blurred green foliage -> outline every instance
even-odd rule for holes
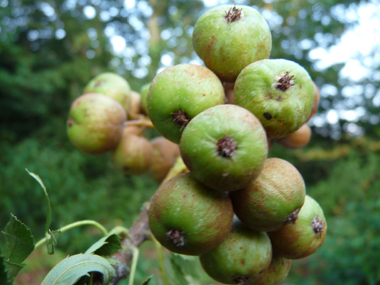
[[[0,228],[4,228],[11,212],[32,229],[36,240],[43,237],[46,211],[44,195],[39,185],[26,173],[25,168],[39,175],[46,185],[52,204],[52,230],[80,219],[93,219],[105,224],[108,229],[120,224],[129,227],[139,212],[142,203],[151,197],[158,185],[149,176],[125,177],[114,170],[110,164],[109,155],[93,156],[81,153],[72,146],[67,138],[65,125],[71,102],[82,93],[83,88],[91,78],[104,71],[118,72],[126,78],[134,90],[139,90],[142,85],[152,80],[158,68],[166,68],[162,57],[169,56],[171,65],[196,60],[192,47],[191,36],[192,27],[199,15],[207,9],[202,1],[161,0],[137,1],[134,7],[126,7],[126,1],[111,0],[87,1],[44,1],[24,0],[12,1],[0,0]],[[302,284],[380,284],[378,265],[380,261],[380,217],[379,176],[380,154],[367,146],[357,145],[346,133],[349,122],[341,118],[336,124],[313,128],[314,134],[311,144],[300,152],[285,150],[275,143],[271,155],[289,160],[299,169],[305,180],[308,193],[320,203],[327,217],[328,233],[324,245],[311,257],[294,262],[287,283]],[[355,24],[354,20],[347,21],[336,15],[336,11],[355,11],[361,3],[374,1],[347,0],[338,2],[329,0],[300,1],[239,1],[252,5],[264,13],[269,21],[273,37],[272,57],[295,60],[305,67],[319,86],[331,85],[336,87],[337,94],[322,93],[319,113],[323,114],[336,107],[354,108],[364,106],[367,114],[354,124],[365,130],[365,137],[379,140],[380,128],[371,118],[378,115],[380,109],[372,103],[380,81],[371,81],[371,77],[355,82],[340,78],[340,71],[344,64],[337,64],[326,70],[316,69],[308,53],[316,47],[328,48],[334,45],[345,31]],[[83,251],[100,236],[97,230],[77,228],[60,236],[58,246],[67,254]],[[157,261],[151,246],[143,246],[144,255],[139,263],[137,278],[140,282],[153,273],[152,285],[159,276]],[[109,42],[110,30],[126,39],[127,52],[122,55],[113,53]],[[364,90],[357,101],[343,96],[342,90],[347,86]],[[94,7],[96,16],[92,18],[86,17],[84,12],[87,6]],[[341,153],[339,147],[347,145],[350,151]],[[380,67],[373,65],[370,74],[374,74]],[[157,132],[146,132],[147,137],[157,136]],[[338,150],[336,156],[329,155],[331,150]]]

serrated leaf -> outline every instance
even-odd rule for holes
[[[49,230],[49,233],[50,237],[47,242],[47,251],[50,255],[54,254],[55,246],[57,245],[59,236],[61,233],[61,231],[59,230],[52,230],[54,231]]]
[[[3,249],[3,255],[5,260],[12,263],[21,265],[21,264],[30,254],[34,249],[34,239],[32,235],[31,231],[27,226],[17,219],[12,213],[10,219],[2,233],[5,237],[5,245]]]
[[[8,261],[4,261],[5,269],[7,273],[8,282],[9,280],[11,283],[24,266],[20,264],[16,264]]]
[[[91,254],[79,254],[67,258],[58,263],[48,274],[40,285],[68,285],[73,284],[78,281],[81,277],[89,274],[89,272],[100,272],[103,276],[103,284],[105,285],[109,283],[115,276],[115,270],[106,259],[100,256]]]
[[[50,229],[51,219],[51,206],[49,197],[45,186],[41,178],[37,175],[31,172],[27,169],[26,170],[30,176],[31,176],[40,184],[44,191],[46,199],[47,207],[47,219],[45,229],[45,233],[48,233],[49,227]]]
[[[88,249],[85,253],[88,254],[92,253],[103,256],[109,256],[116,252],[120,249],[122,249],[121,244],[120,237],[116,234],[111,234],[105,237],[104,237],[99,240]]]
[[[5,264],[4,258],[2,257],[1,252],[1,247],[0,250],[0,284],[5,285],[11,285],[11,284],[8,280]]]
[[[150,276],[140,285],[145,285],[149,284],[150,280],[151,280],[153,276],[154,275]]]

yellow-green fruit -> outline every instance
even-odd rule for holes
[[[193,38],[193,43],[194,49],[200,58],[204,61],[205,65],[213,71],[223,81],[233,82],[237,77],[243,68],[255,61],[268,58],[272,49],[271,32],[264,18],[254,9],[248,6],[232,5],[222,5],[214,8],[203,14],[197,21],[194,27]]]
[[[184,173],[176,176],[162,184],[153,197],[151,201],[149,212],[149,223],[150,229],[155,238],[165,247],[171,251],[176,253],[188,255],[199,255],[210,251],[218,246],[228,234],[232,226],[233,216],[232,204],[229,197],[226,193],[219,191],[215,191],[204,186],[196,180],[192,178],[191,173]]]
[[[149,170],[149,173],[154,180],[158,182],[163,181],[166,176],[174,165],[176,160],[180,156],[179,145],[168,140],[163,137],[158,137],[150,141],[153,149],[153,154],[151,166]]]
[[[283,59],[265,59],[253,63],[244,68],[236,80],[234,90],[235,94],[234,103],[249,110],[260,120],[269,138],[276,139],[286,136],[300,128],[306,121],[310,114],[314,98],[314,92],[313,83],[307,71],[301,66],[295,62]]]
[[[142,114],[141,99],[141,95],[138,93],[134,91],[131,91],[130,96],[131,98],[128,111],[127,113],[128,117],[128,119],[134,119],[140,114]]]
[[[292,149],[296,149],[301,148],[307,145],[309,142],[311,138],[312,132],[310,127],[305,123],[299,129],[285,137],[280,139],[278,139],[278,143],[284,147],[287,148]]]
[[[258,278],[252,282],[250,282],[246,285],[277,285],[281,283],[287,276],[290,270],[292,261],[289,259],[284,258],[275,256],[273,256],[273,257],[270,264],[268,268],[261,273],[260,273]]]
[[[327,226],[323,211],[319,204],[314,199],[307,195],[306,194],[305,201],[298,215],[298,219],[293,223],[288,223],[278,230],[269,233],[273,248],[275,254],[290,259],[299,259],[304,258],[314,253],[323,243],[327,232]]]
[[[205,67],[192,64],[180,64],[164,70],[157,75],[152,82],[147,95],[147,112],[153,124],[159,133],[166,138],[175,143],[179,143],[183,131],[188,123],[199,113],[213,106],[224,103],[224,92],[223,85],[215,74],[210,70]]]
[[[264,232],[258,232],[247,228],[236,220],[231,231],[219,246],[214,250],[200,256],[200,261],[202,266],[208,275],[217,281],[226,284],[235,284],[248,285],[257,278],[262,271],[269,267],[272,257],[272,247],[268,235]]]
[[[148,92],[150,87],[150,83],[147,83],[142,86],[140,91],[141,97],[141,108],[143,112],[143,113],[147,114],[147,107],[146,100]]]
[[[67,123],[67,133],[70,140],[76,148],[86,153],[93,154],[102,154],[115,148],[121,139],[123,130],[123,125],[126,120],[126,115],[125,111],[119,103],[112,99],[101,94],[87,94],[79,97],[72,103]]]
[[[111,161],[114,167],[118,170],[126,175],[140,175],[147,172],[150,167],[152,159],[153,153],[152,147],[147,139],[141,136],[135,135],[132,128],[130,133],[127,132],[123,137],[119,144],[112,154]]]
[[[283,159],[275,158],[270,158],[265,161],[263,169],[257,179],[252,182],[249,186],[241,190],[231,193],[231,198],[233,202],[235,212],[239,219],[249,228],[260,231],[271,231],[276,230],[283,226],[285,222],[293,222],[297,220],[298,213],[304,203],[305,195],[305,184],[301,174],[293,165]]]
[[[113,73],[102,73],[97,76],[90,81],[87,85],[84,90],[84,94],[91,93],[99,93],[111,98],[120,103],[126,112],[128,112],[130,101],[130,95],[131,89],[128,82],[121,76],[117,74]]]

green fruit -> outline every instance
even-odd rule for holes
[[[289,259],[284,258],[275,256],[273,256],[273,257],[270,264],[268,268],[261,273],[260,273],[258,278],[251,283],[247,283],[250,285],[277,285],[281,283],[287,276],[290,270],[292,261]]]
[[[131,128],[129,132],[125,133],[124,134],[122,139],[115,150],[113,152],[111,157],[111,161],[114,167],[121,172],[126,175],[140,175],[146,173],[149,169],[151,165],[153,153],[153,150],[151,145],[147,139],[141,136],[135,134],[135,129]]]
[[[150,83],[147,83],[142,86],[140,90],[141,98],[140,105],[141,103],[141,108],[144,113],[147,113],[146,104],[146,98],[150,87]]]
[[[194,27],[193,36],[193,45],[196,52],[200,58],[204,61],[205,65],[218,75],[224,81],[233,82],[244,67],[258,60],[269,58],[272,46],[270,30],[264,18],[254,9],[248,6],[232,5],[223,5],[214,8],[202,15],[197,21]]]
[[[265,132],[259,120],[247,110],[238,106],[225,104],[213,107],[206,110],[194,117],[183,132],[180,144],[181,155],[186,165],[197,180],[209,187],[213,189],[225,191],[234,191],[248,186],[259,174],[267,157],[267,140]]]
[[[179,146],[166,139],[163,137],[157,137],[150,142],[152,146],[153,150],[152,162],[149,171],[149,173],[154,180],[158,182],[164,181],[162,180],[166,177],[170,170],[174,165],[176,160],[180,155]]]
[[[305,201],[298,215],[298,219],[293,223],[288,223],[278,230],[273,232],[268,233],[271,240],[274,252],[276,255],[291,259],[298,259],[306,257],[312,254],[321,246],[324,241],[327,229],[326,221],[322,209],[314,199],[307,195],[306,194]]]
[[[299,212],[304,202],[305,196],[305,183],[299,171],[291,164],[283,159],[275,158],[267,159],[261,172],[257,179],[252,182],[249,186],[241,190],[231,193],[231,197],[233,204],[235,213],[242,222],[249,228],[260,231],[271,231],[276,230],[283,226],[285,222],[294,222],[297,218]]]
[[[124,78],[117,74],[113,73],[102,73],[90,81],[87,85],[84,90],[84,94],[91,93],[97,93],[102,94],[113,99],[122,105],[125,111],[128,112],[130,101],[130,97],[131,89],[128,83]]]
[[[209,189],[193,179],[190,173],[186,173],[178,175],[164,183],[160,187],[152,198],[149,213],[149,223],[151,231],[154,236],[161,244],[172,252],[189,255],[199,255],[209,251],[218,246],[227,235],[232,226],[233,216],[232,204],[227,194]]]
[[[150,118],[156,129],[166,138],[175,143],[179,143],[182,132],[190,120],[198,114],[206,109],[216,105],[224,103],[224,90],[222,84],[215,74],[205,67],[189,64],[181,64],[166,69],[157,75],[151,84],[147,97],[147,111]]]
[[[67,133],[70,140],[76,148],[86,153],[93,154],[102,154],[115,148],[119,142],[122,136],[124,122],[126,121],[126,115],[125,111],[119,103],[112,99],[101,94],[87,94],[79,97],[72,103],[67,123]]]
[[[314,90],[313,83],[307,71],[300,65],[292,61],[281,59],[266,59],[251,64],[242,70],[237,79],[235,85],[235,99],[234,103],[247,109],[257,116],[263,125],[269,138],[281,138],[299,129],[306,121],[310,113],[314,99]]]
[[[257,278],[262,271],[269,267],[272,257],[272,250],[270,241],[266,232],[257,232],[249,229],[242,225],[239,221],[235,221],[232,230],[218,247],[214,250],[200,256],[200,261],[203,268],[209,276],[219,282],[227,284],[236,284],[247,285]]]

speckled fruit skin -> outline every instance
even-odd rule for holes
[[[242,222],[249,228],[259,231],[271,231],[276,230],[283,226],[286,221],[291,218],[290,216],[295,210],[297,213],[304,203],[305,195],[305,184],[301,174],[292,164],[282,159],[276,158],[270,158],[265,161],[263,169],[257,179],[252,182],[249,186],[241,190],[231,193],[231,197],[233,204],[235,213]]]
[[[226,13],[235,6],[231,5],[223,5],[214,8],[203,14],[197,21],[194,27],[193,36],[193,45],[194,49],[200,58],[204,61],[205,65],[218,75],[223,81],[233,82],[244,67],[258,60],[269,58],[272,45],[271,34],[268,25],[262,16],[254,9],[248,6],[235,5],[236,9],[242,9],[242,19],[229,23],[225,18]]]
[[[237,79],[235,85],[235,99],[234,103],[247,109],[257,116],[263,125],[269,138],[281,138],[299,129],[306,121],[310,113],[314,99],[314,94],[313,83],[307,71],[300,65],[292,61],[281,59],[265,59],[251,64],[242,70]],[[289,76],[295,76],[291,81],[295,84],[284,91],[276,89],[276,82],[289,71]]]
[[[235,220],[232,230],[219,246],[214,250],[200,256],[200,261],[203,268],[209,276],[217,281],[225,284],[249,284],[259,276],[260,272],[268,268],[272,258],[272,250],[270,241],[268,235],[264,232],[258,232],[248,229],[239,222]],[[244,283],[238,277],[247,279]]]
[[[293,223],[289,223],[278,230],[268,233],[272,242],[273,250],[276,255],[291,259],[299,259],[304,258],[312,254],[321,246],[324,241],[327,230],[327,226],[323,211],[319,204],[314,199],[307,195],[305,196],[305,202],[298,215],[298,219]],[[320,220],[320,231],[316,233],[313,229],[313,220],[316,218]]]
[[[278,139],[278,143],[284,147],[291,149],[296,149],[301,148],[307,145],[309,142],[311,138],[312,132],[310,127],[305,123],[299,129],[285,137],[280,139]]]
[[[140,90],[141,98],[141,102],[140,100],[141,106],[142,112],[146,114],[147,112],[147,107],[146,100],[148,92],[150,87],[150,83],[147,83],[142,86]]]
[[[146,173],[149,169],[151,165],[153,153],[152,147],[148,140],[144,137],[134,134],[135,130],[134,128],[131,128],[129,133],[124,133],[124,134],[122,139],[116,148],[112,153],[111,157],[111,161],[115,169],[121,172],[125,175],[140,175]]]
[[[247,110],[235,105],[224,104],[207,109],[193,118],[184,131],[181,139],[180,146],[181,155],[184,162],[196,179],[205,185],[213,189],[224,191],[234,191],[248,186],[259,174],[267,157],[268,151],[267,140],[265,132],[259,120]],[[218,154],[217,146],[217,142],[227,136],[231,137],[237,144],[237,148],[232,157],[224,157]]]
[[[155,238],[165,247],[173,252],[188,255],[199,255],[209,251],[217,247],[227,235],[231,229],[233,220],[233,213],[232,204],[228,195],[225,193],[209,189],[193,179],[190,173],[186,173],[178,175],[161,185],[153,197],[151,201],[149,212],[149,223],[150,229]],[[182,232],[185,241],[182,246],[177,246],[169,239],[167,235],[170,230],[178,230]]]
[[[183,110],[190,120],[198,114],[206,109],[216,105],[224,103],[224,92],[223,85],[215,74],[207,68],[201,66],[189,64],[181,64],[165,69],[156,76],[151,84],[147,97],[147,111],[150,118],[156,129],[166,138],[175,143],[179,143],[182,132],[185,127],[179,125],[173,121],[173,115],[176,111]]]
[[[126,120],[126,115],[125,111],[119,103],[112,99],[101,94],[87,94],[79,97],[72,103],[67,122],[67,133],[70,140],[74,146],[83,152],[91,154],[101,154],[109,151],[115,148],[121,139],[123,130],[123,125]]]
[[[174,144],[174,143],[160,136],[155,138],[150,142],[153,149],[153,153],[151,166],[149,170],[149,174],[155,181],[159,182],[163,181],[166,176],[174,165],[176,160],[180,156],[180,152],[178,144]]]
[[[273,256],[269,267],[261,273],[260,273],[258,278],[249,284],[250,285],[277,285],[281,283],[287,276],[290,270],[292,261],[289,259],[284,258],[275,256]]]
[[[97,93],[102,94],[113,99],[122,105],[125,111],[128,112],[130,101],[130,95],[131,89],[128,82],[124,78],[117,74],[113,73],[102,73],[97,76],[90,81],[87,85],[84,90],[84,94],[91,93]]]

